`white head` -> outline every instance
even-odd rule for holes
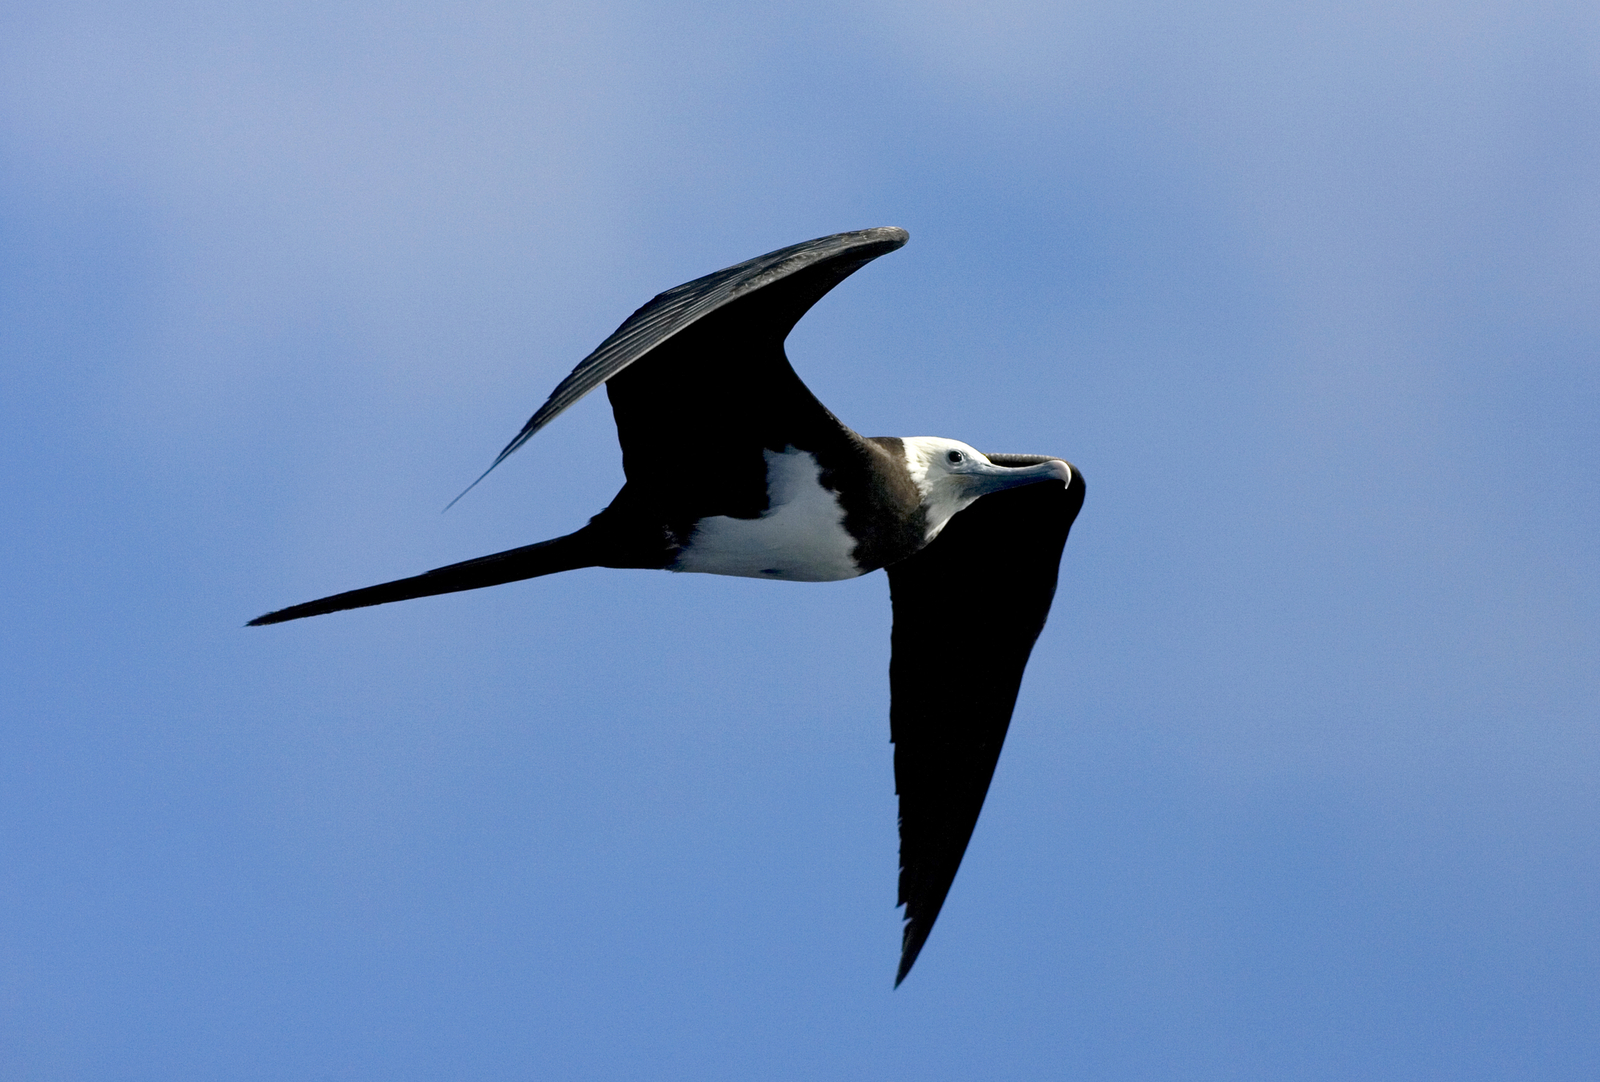
[[[996,465],[982,453],[962,442],[938,437],[902,437],[908,470],[921,495],[927,523],[927,540],[932,541],[952,518],[985,494],[1036,482],[1055,480],[1066,483],[1071,481],[1071,468],[1063,461],[1054,459],[1032,466],[1010,467]]]

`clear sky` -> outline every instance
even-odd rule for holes
[[[0,8],[0,1077],[10,1080],[417,1079],[1583,1079],[1600,1077],[1600,16],[1593,2],[1023,3],[92,4],[64,0]],[[789,242],[878,224],[907,227],[912,239],[824,299],[789,340],[796,370],[845,422],[868,434],[949,435],[988,450],[1057,453],[1082,467],[1089,493],[973,847],[915,972],[891,992],[898,946],[885,577],[804,585],[598,570],[260,630],[241,626],[263,611],[569,531],[609,501],[622,476],[604,397],[583,401],[441,516],[572,365],[654,292]]]

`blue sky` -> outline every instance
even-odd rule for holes
[[[1592,1079],[1600,1069],[1600,21],[1591,4],[913,4],[7,5],[0,14],[0,422],[7,511],[0,524],[0,1074],[9,1079],[1348,1079]],[[841,418],[866,434],[944,434],[990,450],[1059,453],[1083,468],[1089,492],[983,819],[941,919],[908,983],[890,991],[898,944],[885,578],[807,585],[599,570],[261,630],[240,625],[265,610],[569,531],[606,503],[622,478],[606,403],[587,399],[441,516],[570,367],[655,291],[787,243],[876,224],[905,226],[913,239],[826,298],[789,340],[796,369]]]

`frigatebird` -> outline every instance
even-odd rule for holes
[[[862,437],[839,421],[804,385],[787,360],[783,341],[800,318],[834,286],[872,260],[904,245],[909,235],[899,228],[877,228],[823,237],[774,251],[668,290],[641,307],[564,379],[473,486],[555,417],[604,382],[623,455],[625,484],[609,505],[575,533],[264,614],[252,626],[516,581],[584,567],[644,568],[796,581],[843,580],[886,568],[892,597],[891,722],[900,834],[899,904],[906,908],[896,986],[906,978],[938,916],[975,827],[1015,705],[1025,665],[1050,609],[1066,537],[1084,499],[1084,479],[1066,460],[1042,455],[984,454],[959,441],[929,437]]]

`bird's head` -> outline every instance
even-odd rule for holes
[[[1028,484],[1049,481],[1071,483],[1073,469],[1063,460],[1051,459],[1033,465],[1013,467],[997,465],[982,453],[960,441],[936,437],[904,437],[902,441],[910,474],[920,493],[927,524],[926,540],[932,541],[952,517],[984,495]]]

